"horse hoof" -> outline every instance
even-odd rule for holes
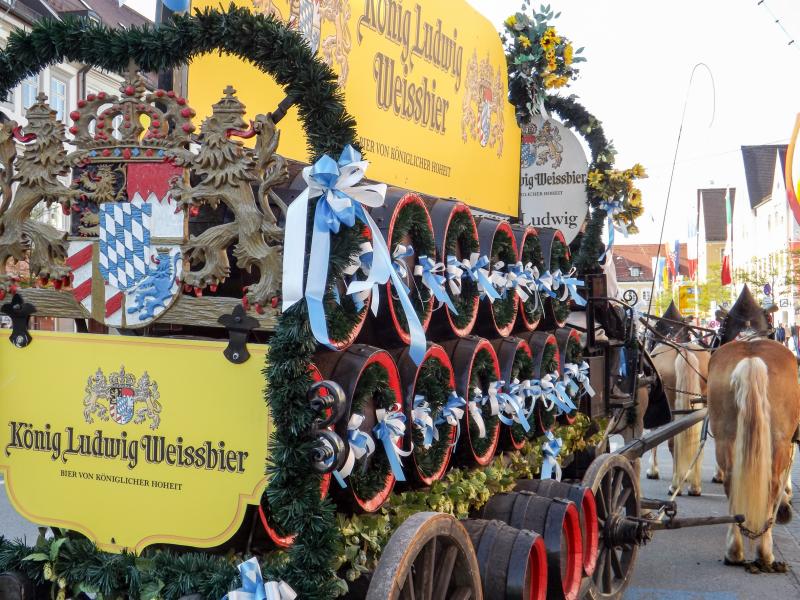
[[[657,473],[653,473],[647,472],[646,475],[647,479],[654,480],[658,480],[660,479],[660,475]]]
[[[742,563],[746,571],[751,574],[759,574],[763,572],[757,561]]]
[[[762,561],[761,559],[757,559],[752,563],[760,572],[767,573],[786,572],[787,568],[785,563],[780,563],[776,561],[768,562]]]
[[[715,476],[712,477],[711,482],[713,483],[720,484],[724,483],[723,479],[715,475]]]
[[[674,489],[671,485],[667,490],[667,494],[671,496],[672,495],[675,493],[675,487]],[[678,490],[677,495],[678,496],[682,496],[683,493],[682,490]]]
[[[729,566],[745,566],[745,562],[743,560],[737,561],[732,560],[725,556],[724,559],[724,565]]]
[[[784,562],[774,561],[771,565],[773,572],[780,573],[784,573],[788,572],[788,565]]]
[[[791,505],[782,503],[779,506],[776,517],[776,522],[780,524],[786,524],[792,521],[793,513]]]
[[[697,497],[701,496],[701,490],[689,490],[688,492],[688,496]]]

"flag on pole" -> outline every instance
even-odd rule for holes
[[[688,229],[687,256],[688,276],[690,280],[694,280],[696,276],[698,265],[698,247],[699,239],[697,222],[699,217],[697,205],[694,210],[690,211],[690,220]]]
[[[680,241],[675,239],[674,245],[673,260],[675,267],[676,277],[680,276]]]
[[[727,188],[725,201],[726,209],[726,242],[722,261],[721,280],[721,285],[730,285],[732,282],[731,265],[732,245],[732,209],[730,199],[730,190]]]

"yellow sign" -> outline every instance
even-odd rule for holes
[[[518,214],[520,158],[520,130],[516,124],[513,107],[507,100],[506,58],[496,29],[463,0],[436,1],[354,0],[234,0],[237,5],[280,18],[299,30],[318,51],[318,55],[337,72],[348,110],[357,120],[359,141],[370,163],[369,178],[437,196],[454,197],[480,208],[511,215]],[[266,75],[237,58],[213,54],[194,58],[189,70],[189,98],[201,117],[207,116],[227,84],[233,85],[252,114],[271,112],[285,96],[280,87]],[[307,141],[294,108],[279,124],[282,132],[279,152],[284,156],[308,162]],[[219,7],[217,0],[198,0],[192,8]]]
[[[233,365],[221,354],[226,343],[99,335],[35,332],[33,342],[24,349],[15,348],[3,335],[0,339],[0,468],[11,503],[19,513],[34,523],[62,527],[83,533],[104,550],[138,552],[152,543],[168,543],[203,547],[218,546],[237,531],[248,503],[258,503],[266,483],[264,472],[270,423],[263,396],[265,347],[249,346],[252,357],[243,365]]]
[[[696,314],[697,288],[695,283],[682,283],[679,287],[679,312],[685,316],[692,316]]]

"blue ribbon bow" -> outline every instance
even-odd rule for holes
[[[623,202],[618,200],[616,201],[605,201],[600,204],[599,208],[607,213],[607,226],[609,233],[608,245],[598,260],[602,264],[605,257],[613,248],[615,236],[615,232],[614,217],[623,210]],[[623,231],[625,237],[627,237],[627,231]]]
[[[463,263],[457,259],[457,257],[449,254],[446,259],[445,274],[449,290],[449,294],[451,297],[460,296],[462,287],[461,281],[464,275]]]
[[[553,289],[563,289],[559,301],[564,301],[570,296],[574,302],[580,306],[585,306],[587,303],[585,299],[581,297],[577,290],[577,285],[583,285],[585,281],[572,277],[575,271],[575,267],[565,276],[558,270],[553,273]]]
[[[545,433],[546,441],[542,444],[543,457],[543,461],[541,469],[541,479],[552,479],[554,471],[556,480],[561,480],[561,468],[556,459],[560,452],[563,445],[561,438],[556,438],[550,430]]]
[[[524,401],[520,398],[504,391],[505,385],[505,381],[498,381],[489,386],[497,384],[497,395],[499,402],[499,408],[498,417],[501,422],[508,426],[512,426],[516,423],[522,426],[526,433],[530,431],[530,425],[527,418]]]
[[[238,565],[238,569],[242,583],[242,587],[225,595],[222,600],[295,600],[298,596],[290,586],[282,581],[277,582],[271,581],[264,583],[258,560],[254,557]]]
[[[460,423],[465,413],[466,401],[454,391],[451,391],[447,402],[442,408],[435,421],[435,425],[439,426],[445,423],[456,428],[456,434],[452,445],[455,446],[460,437]],[[439,433],[437,428],[435,435],[438,440]]]
[[[422,444],[423,448],[428,449],[433,444],[434,438],[438,439],[438,431],[435,429],[430,406],[425,397],[421,395],[415,395],[413,403],[412,415],[414,426],[421,430],[423,434],[423,440]]]
[[[406,418],[401,412],[394,410],[389,411],[382,409],[377,409],[376,416],[378,421],[377,425],[373,428],[373,432],[376,438],[382,442],[393,473],[397,481],[406,481],[402,468],[401,458],[409,456],[412,451],[404,451],[397,446],[397,442],[402,439],[405,433],[406,424]]]
[[[393,266],[393,260],[379,228],[363,206],[376,207],[384,204],[386,184],[355,185],[363,179],[368,164],[354,148],[348,145],[336,162],[326,154],[313,165],[302,170],[308,187],[289,207],[286,220],[283,262],[283,312],[305,297],[308,308],[309,321],[316,340],[333,349],[328,332],[323,300],[327,286],[328,266],[332,234],[338,233],[342,226],[353,227],[357,220],[365,223],[371,232],[374,251],[368,277],[363,281],[352,281],[348,287],[347,294],[359,293],[391,280],[396,289],[408,323],[411,340],[410,355],[417,365],[421,364],[426,348],[424,331],[401,279]],[[306,229],[309,201],[318,197],[314,213],[312,238],[308,272],[304,292],[303,263],[305,255]]]
[[[364,416],[360,414],[356,413],[351,415],[347,429],[348,454],[342,469],[334,472],[333,475],[340,487],[344,488],[348,487],[345,481],[350,475],[355,465],[356,461],[366,458],[373,454],[375,450],[375,443],[372,437],[359,429],[364,420]]]
[[[590,383],[589,370],[589,366],[584,360],[580,365],[573,363],[565,363],[564,367],[565,377],[570,377],[576,386],[578,384],[582,385],[587,394],[592,397],[596,394]]]
[[[419,263],[415,268],[415,275],[421,276],[423,284],[430,289],[435,298],[439,301],[440,305],[445,304],[453,315],[458,313],[445,289],[446,276],[440,273],[446,272],[446,266],[442,263],[437,263],[427,256],[423,255],[419,257]]]
[[[473,281],[477,286],[480,293],[480,298],[488,297],[490,302],[500,299],[500,295],[494,287],[488,271],[486,268],[489,264],[489,259],[485,256],[479,256],[478,253],[472,253],[469,259],[464,259],[463,263],[464,277]]]

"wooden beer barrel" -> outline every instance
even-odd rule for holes
[[[547,568],[546,551],[543,539],[537,532],[517,529],[497,520],[464,520],[462,523],[471,539],[477,555],[484,600],[545,600],[547,592]]]
[[[556,338],[553,334],[542,331],[535,331],[524,337],[529,344],[532,352],[533,360],[534,377],[539,380],[547,374],[558,373],[559,369],[560,357]],[[541,401],[537,401],[534,411],[536,422],[538,426],[537,434],[550,430],[555,423],[557,407],[553,406],[548,410]]]
[[[283,531],[274,521],[272,517],[266,492],[262,496],[261,501],[258,508],[259,520],[264,530],[271,541],[280,548],[288,548],[294,541],[295,535]],[[321,476],[320,493],[322,499],[326,498],[330,490],[331,474],[325,474]],[[312,383],[318,383],[324,379],[318,368],[312,363],[309,367],[309,372]]]
[[[544,264],[537,229],[529,225],[527,226],[516,224],[511,226],[518,247],[518,260],[525,266],[529,264],[537,268],[540,274],[544,272]],[[523,303],[520,299],[515,331],[532,331],[536,329],[542,318],[544,310],[543,299],[541,295],[531,294],[528,300]],[[531,291],[535,291],[532,286]]]
[[[454,371],[448,355],[440,345],[429,344],[425,355],[418,368],[411,358],[407,347],[397,352],[396,357],[403,393],[407,427],[406,432],[406,447],[413,445],[412,459],[414,463],[417,479],[426,485],[440,479],[447,469],[452,453],[458,428],[445,421],[437,423],[455,387]],[[414,422],[413,412],[416,396],[423,396],[430,409],[430,416],[438,433],[438,439],[434,439],[429,448],[424,447],[423,431]]]
[[[35,600],[36,596],[36,590],[33,581],[21,573],[13,572],[2,572],[0,575],[0,597],[4,600]]]
[[[421,255],[436,259],[436,248],[432,222],[425,203],[419,195],[391,186],[387,191],[385,203],[371,211],[371,216],[379,227],[385,239],[391,256],[395,256],[395,251],[399,245],[413,248],[413,255],[400,259],[405,263],[406,271],[405,283],[410,290],[409,297],[423,327],[426,331],[431,319],[435,298],[429,289],[423,284],[421,276],[414,276],[414,269]],[[364,330],[360,339],[384,347],[394,344],[410,344],[410,335],[406,317],[393,285],[390,280],[383,288],[379,311],[374,326]]]
[[[571,271],[572,263],[569,248],[561,231],[549,228],[537,228],[545,269],[552,273],[559,269],[564,276]],[[539,325],[544,329],[556,329],[564,326],[568,318],[570,310],[570,298],[563,301],[544,295],[544,315],[543,322]]]
[[[459,260],[468,259],[471,254],[479,251],[478,232],[471,212],[468,206],[460,202],[452,200],[436,199],[428,205],[435,235],[438,261],[446,263],[448,256],[454,256]],[[449,295],[458,314],[452,313],[447,306],[435,312],[430,330],[434,339],[444,339],[469,335],[472,331],[476,321],[479,303],[479,297],[477,285],[467,278],[463,278],[460,295]]]
[[[529,345],[524,339],[513,337],[508,337],[495,340],[492,342],[498,357],[502,378],[509,387],[515,379],[520,381],[534,378],[533,354]],[[530,429],[527,434],[522,426],[516,423],[510,427],[503,427],[504,433],[502,433],[504,444],[512,449],[518,449],[522,448],[526,440],[534,437],[538,430],[535,418],[535,413],[531,412],[528,418]]]
[[[598,513],[594,494],[591,489],[582,485],[566,483],[550,479],[546,480],[525,480],[517,480],[515,491],[526,491],[550,498],[564,498],[575,503],[579,515],[582,538],[582,549],[583,571],[586,576],[590,576],[594,573],[597,561],[599,538]]]
[[[565,327],[555,331],[555,335],[559,350],[560,361],[559,362],[559,371],[563,376],[565,372],[564,364],[575,364],[580,365],[583,361],[583,348],[581,343],[580,334],[573,328]],[[584,388],[581,385],[576,392],[570,396],[576,406],[580,410],[585,394]],[[570,425],[575,421],[576,413],[562,415],[562,419]]]
[[[575,504],[570,500],[549,498],[528,492],[524,491],[493,495],[483,509],[483,518],[500,520],[512,527],[534,531],[543,537],[547,554],[548,576],[548,599],[555,598],[562,600],[576,600],[579,591],[583,570],[580,522]]]
[[[442,346],[450,357],[455,374],[456,393],[469,402],[473,401],[477,403],[476,408],[480,410],[485,430],[485,437],[480,437],[480,428],[467,408],[462,425],[461,439],[458,445],[460,454],[469,462],[484,466],[490,463],[497,449],[500,431],[500,421],[496,415],[492,415],[488,405],[482,406],[480,402],[483,394],[487,394],[490,383],[500,380],[500,369],[496,353],[490,342],[476,336],[443,342]],[[481,398],[476,392],[476,387],[481,391]]]
[[[347,401],[346,416],[335,425],[335,431],[343,440],[347,440],[347,429],[350,418],[354,413],[364,417],[358,429],[374,438],[373,429],[378,422],[376,410],[402,410],[402,393],[398,370],[390,354],[383,349],[356,343],[344,352],[318,352],[313,360],[325,378],[339,383],[344,390]],[[347,490],[341,490],[338,484],[331,485],[339,498],[350,498],[357,509],[366,512],[374,512],[386,501],[395,484],[395,476],[392,471],[382,443],[375,438],[375,451],[371,455],[356,463],[347,481]]]
[[[517,244],[512,230],[508,222],[486,217],[477,219],[477,224],[480,247],[480,255],[488,257],[490,262],[489,268],[490,274],[494,269],[494,265],[500,262],[504,263],[501,273],[505,274],[507,267],[516,263],[518,256]],[[480,302],[476,327],[476,332],[487,337],[507,336],[511,334],[517,317],[518,303],[518,295],[512,290],[508,290],[502,298],[490,302],[489,298],[485,298]]]

